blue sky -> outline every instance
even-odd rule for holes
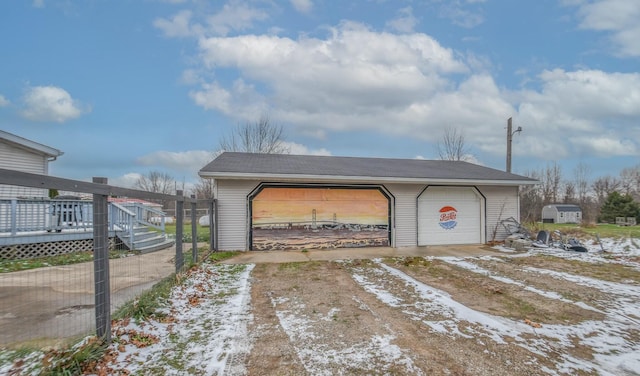
[[[0,2],[0,129],[61,150],[65,154],[51,164],[51,175],[83,180],[102,175],[115,185],[130,186],[139,175],[157,169],[189,184],[197,180],[197,171],[212,159],[222,137],[230,135],[236,125],[258,120],[263,114],[283,127],[292,153],[348,156],[438,159],[437,146],[448,126],[462,132],[472,161],[492,168],[505,169],[507,118],[524,130],[514,136],[512,172],[523,174],[557,162],[566,178],[571,180],[577,165],[588,166],[590,179],[617,174],[624,168],[638,165],[640,148],[640,2],[636,0],[439,0],[389,1],[271,0],[239,1],[165,0],[10,0]]]

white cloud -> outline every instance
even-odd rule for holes
[[[142,176],[140,173],[128,173],[120,177],[112,178],[108,179],[109,185],[126,188],[131,188],[135,187],[136,183]]]
[[[38,8],[44,8],[45,6],[44,0],[33,0],[32,5],[33,7]]]
[[[252,6],[243,1],[236,0],[226,3],[217,13],[209,14],[200,11],[196,12],[189,10],[182,10],[167,18],[157,18],[153,21],[153,25],[160,30],[168,37],[193,37],[224,36],[233,31],[240,31],[249,29],[253,27],[255,22],[265,20],[269,18],[268,13],[264,10]]]
[[[9,105],[10,105],[11,102],[2,95],[0,93],[0,107],[5,107]]]
[[[597,0],[589,2],[574,2],[566,5],[578,6],[578,15],[581,19],[580,28],[591,30],[610,32],[610,39],[613,44],[614,52],[619,55],[636,57],[640,56],[640,45],[638,42],[640,35],[640,2],[632,0]]]
[[[284,141],[286,142],[282,142],[283,146],[289,150],[290,154],[299,155],[311,155],[328,156],[332,155],[330,151],[324,148],[316,149],[310,149],[306,146],[298,143]]]
[[[290,0],[290,1],[292,5],[298,12],[303,13],[310,13],[313,7],[313,2],[310,0]]]
[[[24,104],[22,115],[29,120],[38,121],[53,121],[61,123],[80,117],[84,113],[89,112],[90,108],[82,106],[78,101],[73,99],[67,91],[61,88],[53,86],[37,86],[28,88],[23,98]]]
[[[393,19],[387,22],[386,25],[389,28],[396,31],[406,33],[413,32],[418,22],[417,18],[413,15],[413,11],[411,7],[407,7],[399,10],[397,16]]]
[[[172,37],[185,37],[197,35],[201,34],[201,28],[197,25],[191,25],[192,12],[188,10],[182,10],[174,15],[171,19],[158,18],[154,20],[153,25],[164,32],[165,36]]]
[[[205,165],[214,159],[214,153],[211,151],[197,150],[181,152],[158,151],[138,158],[136,162],[141,165],[148,166],[161,166],[170,169],[181,171],[188,171],[196,173]]]
[[[608,73],[596,70],[581,70],[569,72],[557,69],[542,72],[539,77],[543,88],[539,91],[522,91],[519,112],[519,119],[525,130],[521,138],[531,154],[550,159],[569,156],[594,154],[599,156],[640,155],[640,145],[632,133],[640,113],[640,73]],[[551,133],[555,137],[547,137]]]
[[[439,12],[440,17],[450,19],[454,25],[466,28],[472,28],[484,23],[484,17],[482,13],[482,10],[477,7],[470,9],[470,5],[484,3],[484,1],[473,0],[464,2],[459,0],[454,0],[452,1],[444,2],[441,6]]]

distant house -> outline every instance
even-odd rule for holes
[[[63,154],[60,150],[29,140],[7,132],[0,130],[0,168],[38,174],[47,175],[49,171],[49,162],[53,161]],[[48,191],[44,189],[31,188],[7,185],[0,185],[0,199],[8,199],[22,197],[48,197]]]
[[[576,205],[568,204],[551,204],[543,207],[542,212],[542,219],[543,223],[580,223],[582,220],[582,212],[580,207]]]

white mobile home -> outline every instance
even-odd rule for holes
[[[38,174],[47,175],[49,171],[49,162],[54,161],[57,157],[61,156],[63,152],[48,146],[0,130],[0,168]],[[48,197],[48,191],[43,189],[21,187],[17,186],[4,185],[0,185],[0,199],[11,199],[21,197]]]

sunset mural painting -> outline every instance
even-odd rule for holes
[[[309,249],[382,246],[389,246],[389,200],[379,189],[371,188],[299,187],[264,187],[251,201],[252,250]]]

